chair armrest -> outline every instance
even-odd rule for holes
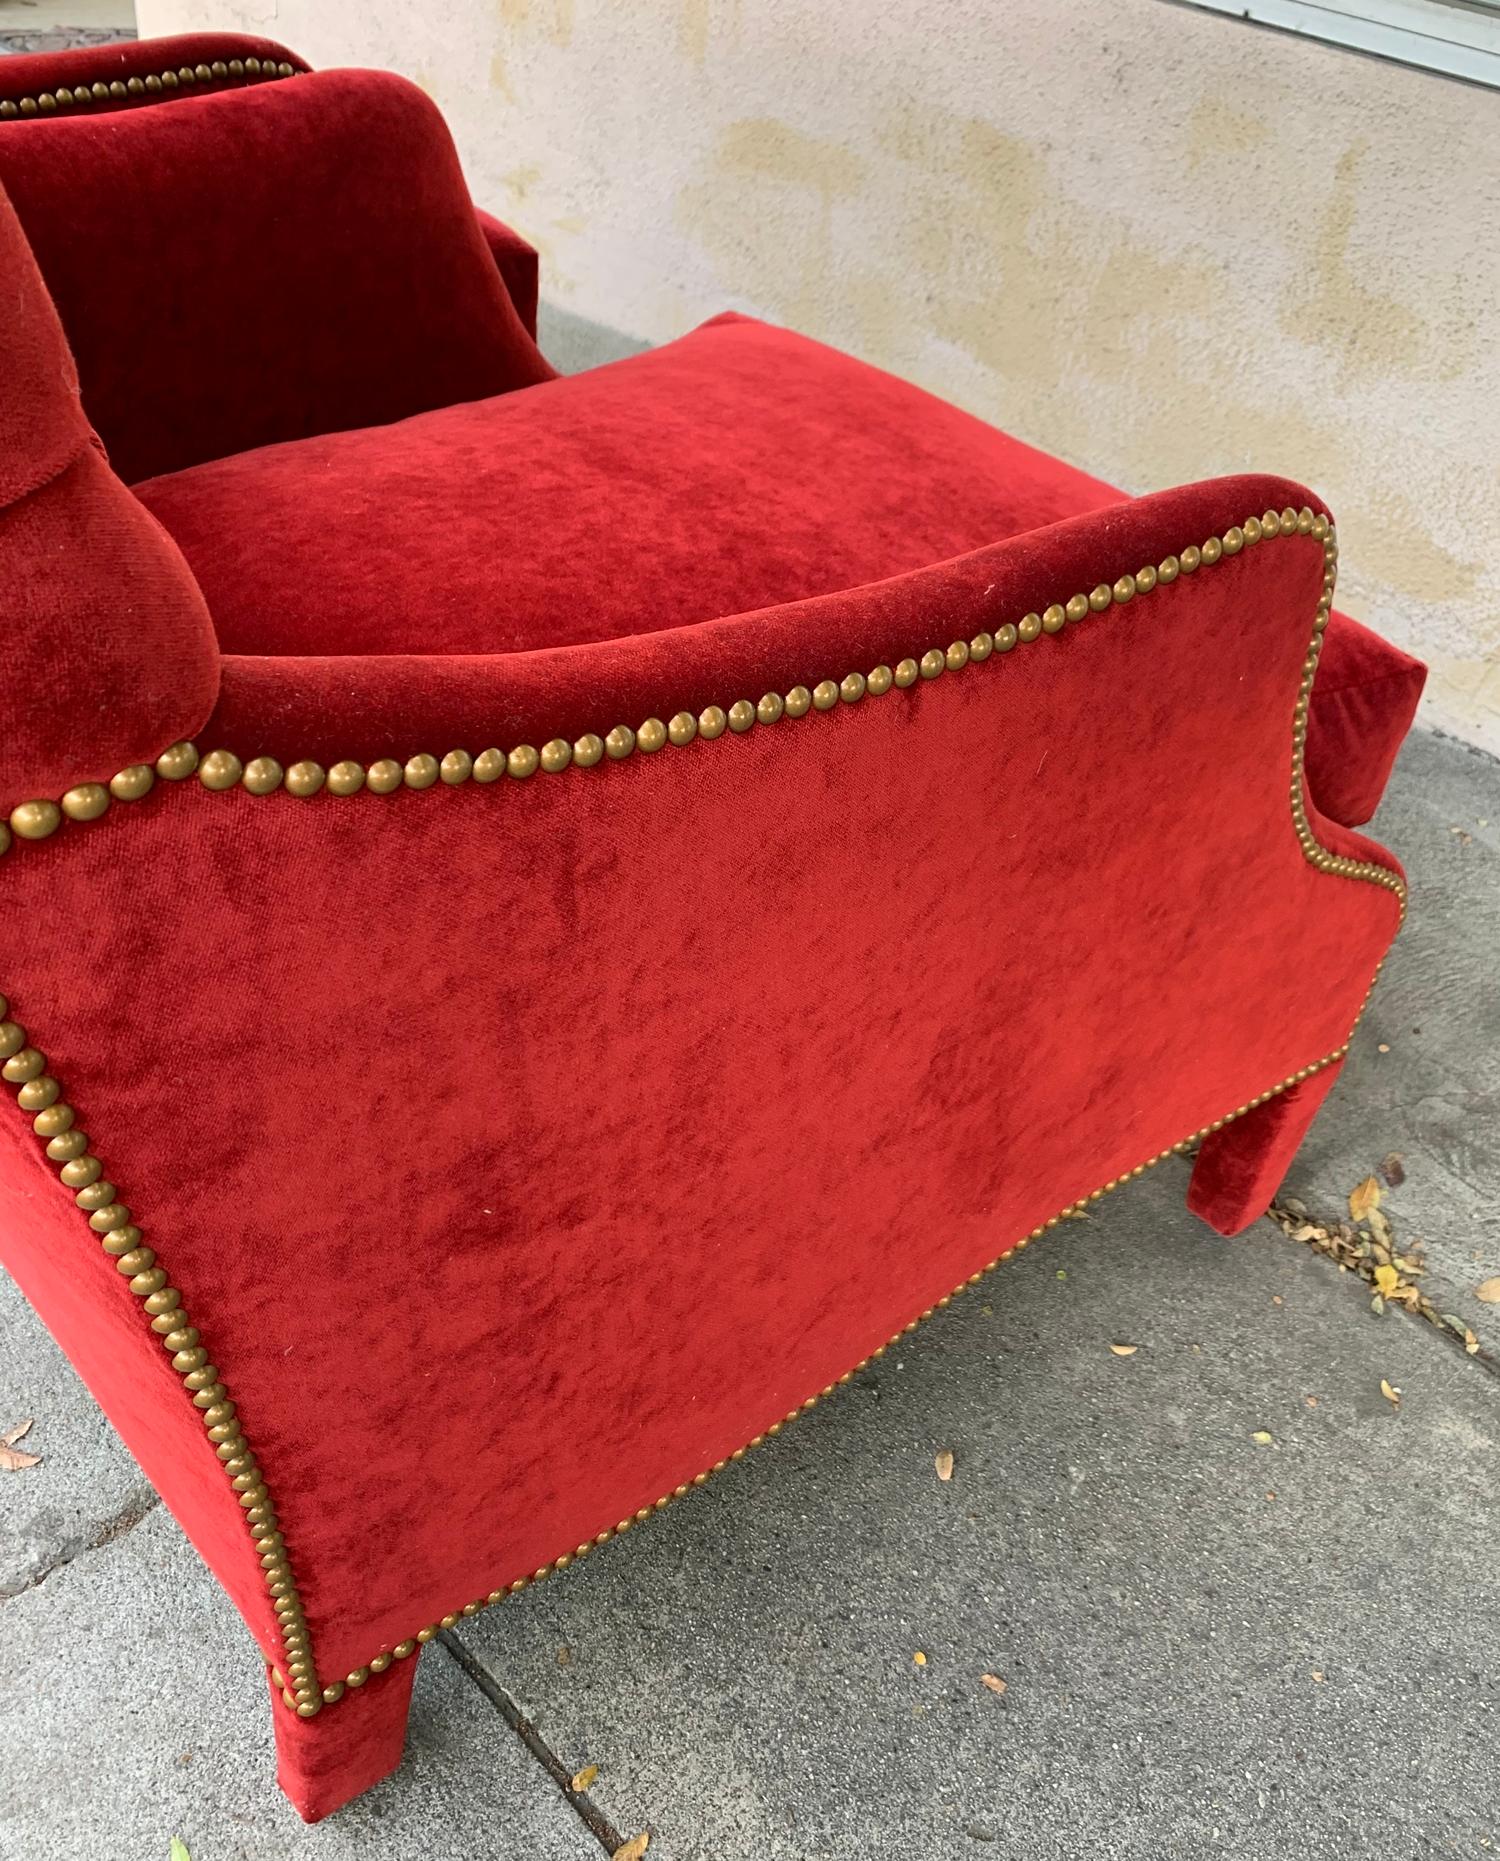
[[[480,229],[522,324],[532,337],[536,338],[539,289],[539,258],[536,249],[510,227],[483,210],[476,208],[476,216]]]
[[[99,1240],[136,1223],[155,1258],[134,1291],[182,1298],[201,1340],[172,1360],[181,1375],[213,1375],[218,1451],[255,1507],[271,1508],[281,1644],[220,1532],[222,1492],[193,1493],[201,1451],[163,1481],[273,1659],[294,1648],[310,1713],[338,1705],[346,1677],[629,1527],[801,1410],[1018,1242],[1341,1055],[1403,907],[1398,867],[1378,848],[1324,826],[1306,800],[1299,759],[1332,543],[1308,493],[1281,480],[1239,477],[1102,510],[885,583],[633,640],[490,659],[229,660],[200,767],[6,858],[14,1018],[39,1051],[4,1119],[0,1179],[37,1213],[0,1239],[69,1348],[125,1299]],[[62,1110],[107,1162],[109,1195],[87,1218],[30,1152]],[[593,734],[620,752],[513,761],[514,779],[470,757]],[[128,1434],[145,1408],[190,1402],[152,1369],[139,1394],[100,1384]],[[413,1454],[422,1455],[421,1505],[408,1503]]]
[[[1219,534],[1252,511],[1309,506],[1309,491],[1289,480],[1250,474],[1214,480],[1100,508],[908,575],[751,614],[710,619],[696,626],[559,649],[488,656],[225,657],[220,705],[202,738],[242,754],[317,759],[408,757],[415,751],[531,745],[733,701],[909,656],[937,643],[937,632],[966,639],[992,625],[996,614],[1042,612],[1060,590],[1093,588],[1131,559],[1148,564],[1181,549],[1185,536]],[[1069,626],[1061,640],[1088,696],[1091,676],[1080,660],[1089,629]],[[1155,605],[1195,609],[1199,585],[1184,577]],[[1242,576],[1262,559],[1253,547],[1201,587]],[[1148,603],[1114,617],[1128,630]],[[1046,649],[1058,641],[1036,641],[1043,664],[1054,670]],[[1292,611],[1285,622],[1294,635],[1304,616]],[[1034,667],[1014,675],[1023,692]],[[1292,544],[1293,554],[1312,550],[1304,541]]]

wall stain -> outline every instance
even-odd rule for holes
[[[866,353],[884,343],[885,323],[894,295],[874,271],[854,262],[834,238],[836,208],[857,199],[867,185],[868,163],[838,142],[817,137],[775,118],[746,118],[728,124],[721,133],[707,175],[680,188],[673,207],[677,224],[713,255],[729,290],[757,301],[769,315],[795,328],[829,330],[832,293],[837,295],[843,310],[844,341]],[[865,327],[862,340],[849,336],[848,323],[861,321],[860,306],[868,306],[875,296],[874,327]]]
[[[540,164],[534,161],[521,164],[498,177],[500,185],[504,187],[514,203],[519,204],[526,202],[532,190],[542,178],[542,170]]]
[[[705,64],[709,40],[711,0],[682,0],[679,22],[679,43],[682,54],[699,69]]]
[[[1298,340],[1333,353],[1342,382],[1399,375],[1415,378],[1452,379],[1466,372],[1472,353],[1472,331],[1449,316],[1440,294],[1425,301],[1421,315],[1371,281],[1382,274],[1352,252],[1356,211],[1372,192],[1360,179],[1360,167],[1371,145],[1359,138],[1342,153],[1305,256],[1304,283],[1286,296],[1280,313],[1283,329]]]
[[[509,79],[508,66],[504,52],[497,46],[492,50],[489,68],[489,88],[512,104],[516,102],[516,96]]]
[[[1262,111],[1254,114],[1236,109],[1219,98],[1205,97],[1194,107],[1187,120],[1185,139],[1188,171],[1196,173],[1213,161],[1221,158],[1240,159],[1253,154],[1270,140],[1271,133]]]
[[[716,163],[726,174],[752,176],[816,190],[825,200],[846,199],[858,193],[865,184],[868,164],[838,141],[817,137],[774,118],[748,118],[728,124],[720,138]]]
[[[496,15],[501,25],[517,35],[533,32],[560,47],[567,48],[572,44],[575,20],[575,0],[495,0]]]
[[[1475,593],[1487,566],[1482,561],[1467,559],[1443,547],[1427,532],[1425,515],[1401,495],[1385,490],[1373,490],[1365,506],[1369,521],[1360,525],[1358,560],[1361,574],[1399,593],[1424,602],[1463,602]],[[1479,645],[1500,648],[1500,611],[1480,605],[1471,613],[1469,625]]]

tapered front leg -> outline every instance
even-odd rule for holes
[[[1237,1234],[1266,1212],[1279,1189],[1316,1114],[1341,1069],[1342,1061],[1324,1068],[1202,1140],[1187,1195],[1188,1207],[1222,1234]]]
[[[329,1815],[396,1769],[403,1753],[409,1707],[420,1648],[407,1659],[397,1661],[310,1718],[302,1718],[284,1702],[273,1682],[272,1692],[279,1784],[302,1818],[311,1824]]]

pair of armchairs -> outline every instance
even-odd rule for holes
[[[442,120],[420,91],[388,73],[321,72],[268,41],[215,35],[0,63],[0,538],[4,935],[0,1251],[240,1610],[269,1668],[282,1784],[305,1818],[324,1816],[397,1763],[416,1658],[433,1634],[633,1530],[767,1438],[1065,1214],[1196,1143],[1189,1204],[1226,1233],[1261,1213],[1338,1068],[1405,903],[1400,867],[1361,834],[1414,709],[1423,669],[1332,609],[1336,533],[1318,498],[1280,477],[1232,476],[1133,500],[890,377],[791,333],[729,315],[638,359],[561,380],[534,344],[535,254],[471,205]]]

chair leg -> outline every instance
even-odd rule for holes
[[[305,1822],[314,1823],[331,1814],[393,1771],[402,1757],[418,1652],[397,1662],[307,1720],[286,1706],[273,1682],[272,1703],[278,1759],[278,1783]]]
[[[1324,1068],[1205,1138],[1199,1149],[1188,1192],[1188,1208],[1226,1236],[1240,1232],[1266,1212],[1281,1185],[1314,1118],[1342,1066],[1342,1061]]]

